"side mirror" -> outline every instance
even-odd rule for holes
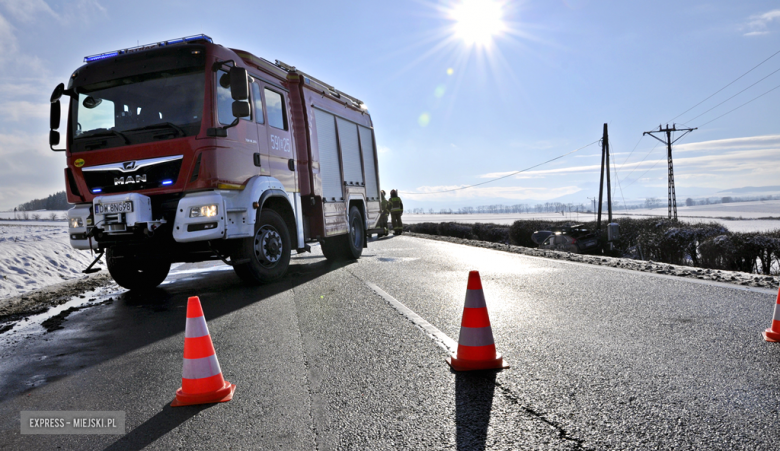
[[[234,101],[245,101],[249,99],[249,92],[248,73],[245,68],[237,67],[231,67],[229,74],[230,76],[230,85],[232,97]]]
[[[232,104],[232,110],[233,116],[237,118],[246,117],[250,116],[250,104],[245,101],[234,101]]]
[[[51,104],[50,113],[50,129],[49,141],[51,150],[56,151],[64,151],[67,149],[56,149],[53,147],[60,143],[60,133],[56,130],[59,128],[61,119],[61,106],[60,99],[63,94],[71,95],[72,91],[66,92],[64,84],[61,83],[55,87],[50,99]]]
[[[51,104],[60,99],[63,94],[65,90],[65,87],[63,83],[60,83],[60,84],[56,86],[51,96],[50,100]]]
[[[50,116],[50,129],[54,130],[58,129],[60,125],[61,115],[61,105],[59,100],[56,100],[51,103]]]

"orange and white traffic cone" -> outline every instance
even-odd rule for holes
[[[770,328],[766,329],[763,333],[764,339],[768,342],[780,342],[780,292],[779,290],[776,303],[774,308],[774,312],[772,324]]]
[[[509,368],[509,366],[496,351],[494,340],[480,278],[478,271],[471,271],[469,275],[464,310],[458,344],[457,352],[446,359],[448,364],[456,371],[464,371]]]
[[[231,400],[236,386],[224,380],[208,330],[199,298],[195,296],[188,299],[187,313],[185,331],[184,356],[182,374],[182,386],[177,390],[175,399],[170,405],[174,407],[179,406],[225,402]]]

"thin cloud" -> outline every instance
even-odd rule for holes
[[[759,15],[751,16],[749,21],[743,29],[749,30],[742,35],[746,36],[758,36],[770,34],[769,27],[775,23],[780,22],[780,9],[775,9]]]
[[[763,147],[767,147],[780,148],[780,135],[761,135],[751,137],[733,138],[692,143],[681,144],[674,146],[674,153],[698,151],[718,151],[739,150]]]
[[[0,134],[0,178],[3,182],[0,192],[0,210],[8,210],[32,199],[45,197],[55,192],[64,190],[64,175],[65,159],[64,154],[51,152],[48,145],[48,135],[44,133],[30,134],[16,133],[12,134]]]
[[[448,190],[459,188],[459,186],[448,185],[450,186],[425,186],[416,188],[414,191],[420,194],[404,194],[402,190],[400,194],[413,200],[428,201],[441,200],[491,198],[499,198],[513,200],[548,200],[560,197],[566,195],[576,193],[583,190],[577,186],[569,186],[552,188],[536,187],[477,187],[464,190],[439,193],[439,191]],[[437,194],[423,194],[428,192]]]
[[[52,17],[57,18],[57,14],[51,9],[47,3],[42,0],[4,0],[2,3],[4,8],[11,17],[22,22],[29,23],[39,18],[41,14]]]
[[[0,104],[0,117],[7,121],[25,121],[29,119],[44,119],[49,117],[51,107],[48,103],[44,104],[38,104],[27,101],[13,101]]]
[[[0,62],[4,61],[11,55],[15,54],[17,51],[17,42],[13,26],[7,21],[3,15],[0,15],[0,46],[3,50],[0,54]]]

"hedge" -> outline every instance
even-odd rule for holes
[[[763,233],[733,233],[721,224],[716,222],[690,224],[666,219],[652,218],[637,219],[631,218],[616,218],[614,222],[620,225],[620,238],[613,242],[613,250],[603,252],[610,255],[648,260],[679,265],[767,274],[777,273],[780,266],[780,230]],[[576,225],[572,222],[535,220],[516,220],[511,226],[486,223],[467,224],[451,222],[443,223],[424,223],[405,225],[403,230],[418,233],[511,244],[526,247],[539,247],[530,238],[535,231],[558,227]],[[595,231],[595,221],[581,223],[587,228]],[[602,235],[602,246],[606,249],[606,231]],[[606,228],[603,221],[602,229]]]

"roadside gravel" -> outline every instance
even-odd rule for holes
[[[37,290],[14,296],[0,299],[0,334],[3,328],[3,323],[14,321],[22,317],[44,312],[51,307],[63,304],[75,297],[99,287],[111,284],[113,280],[108,272],[104,271],[96,274],[86,275],[80,278],[52,285]]]
[[[667,275],[713,281],[760,288],[777,289],[780,285],[780,277],[731,271],[715,270],[647,261],[601,256],[574,254],[566,252],[538,249],[490,242],[408,232],[404,232],[404,235],[420,238],[429,239],[498,250],[514,253],[547,258],[577,262]]]

